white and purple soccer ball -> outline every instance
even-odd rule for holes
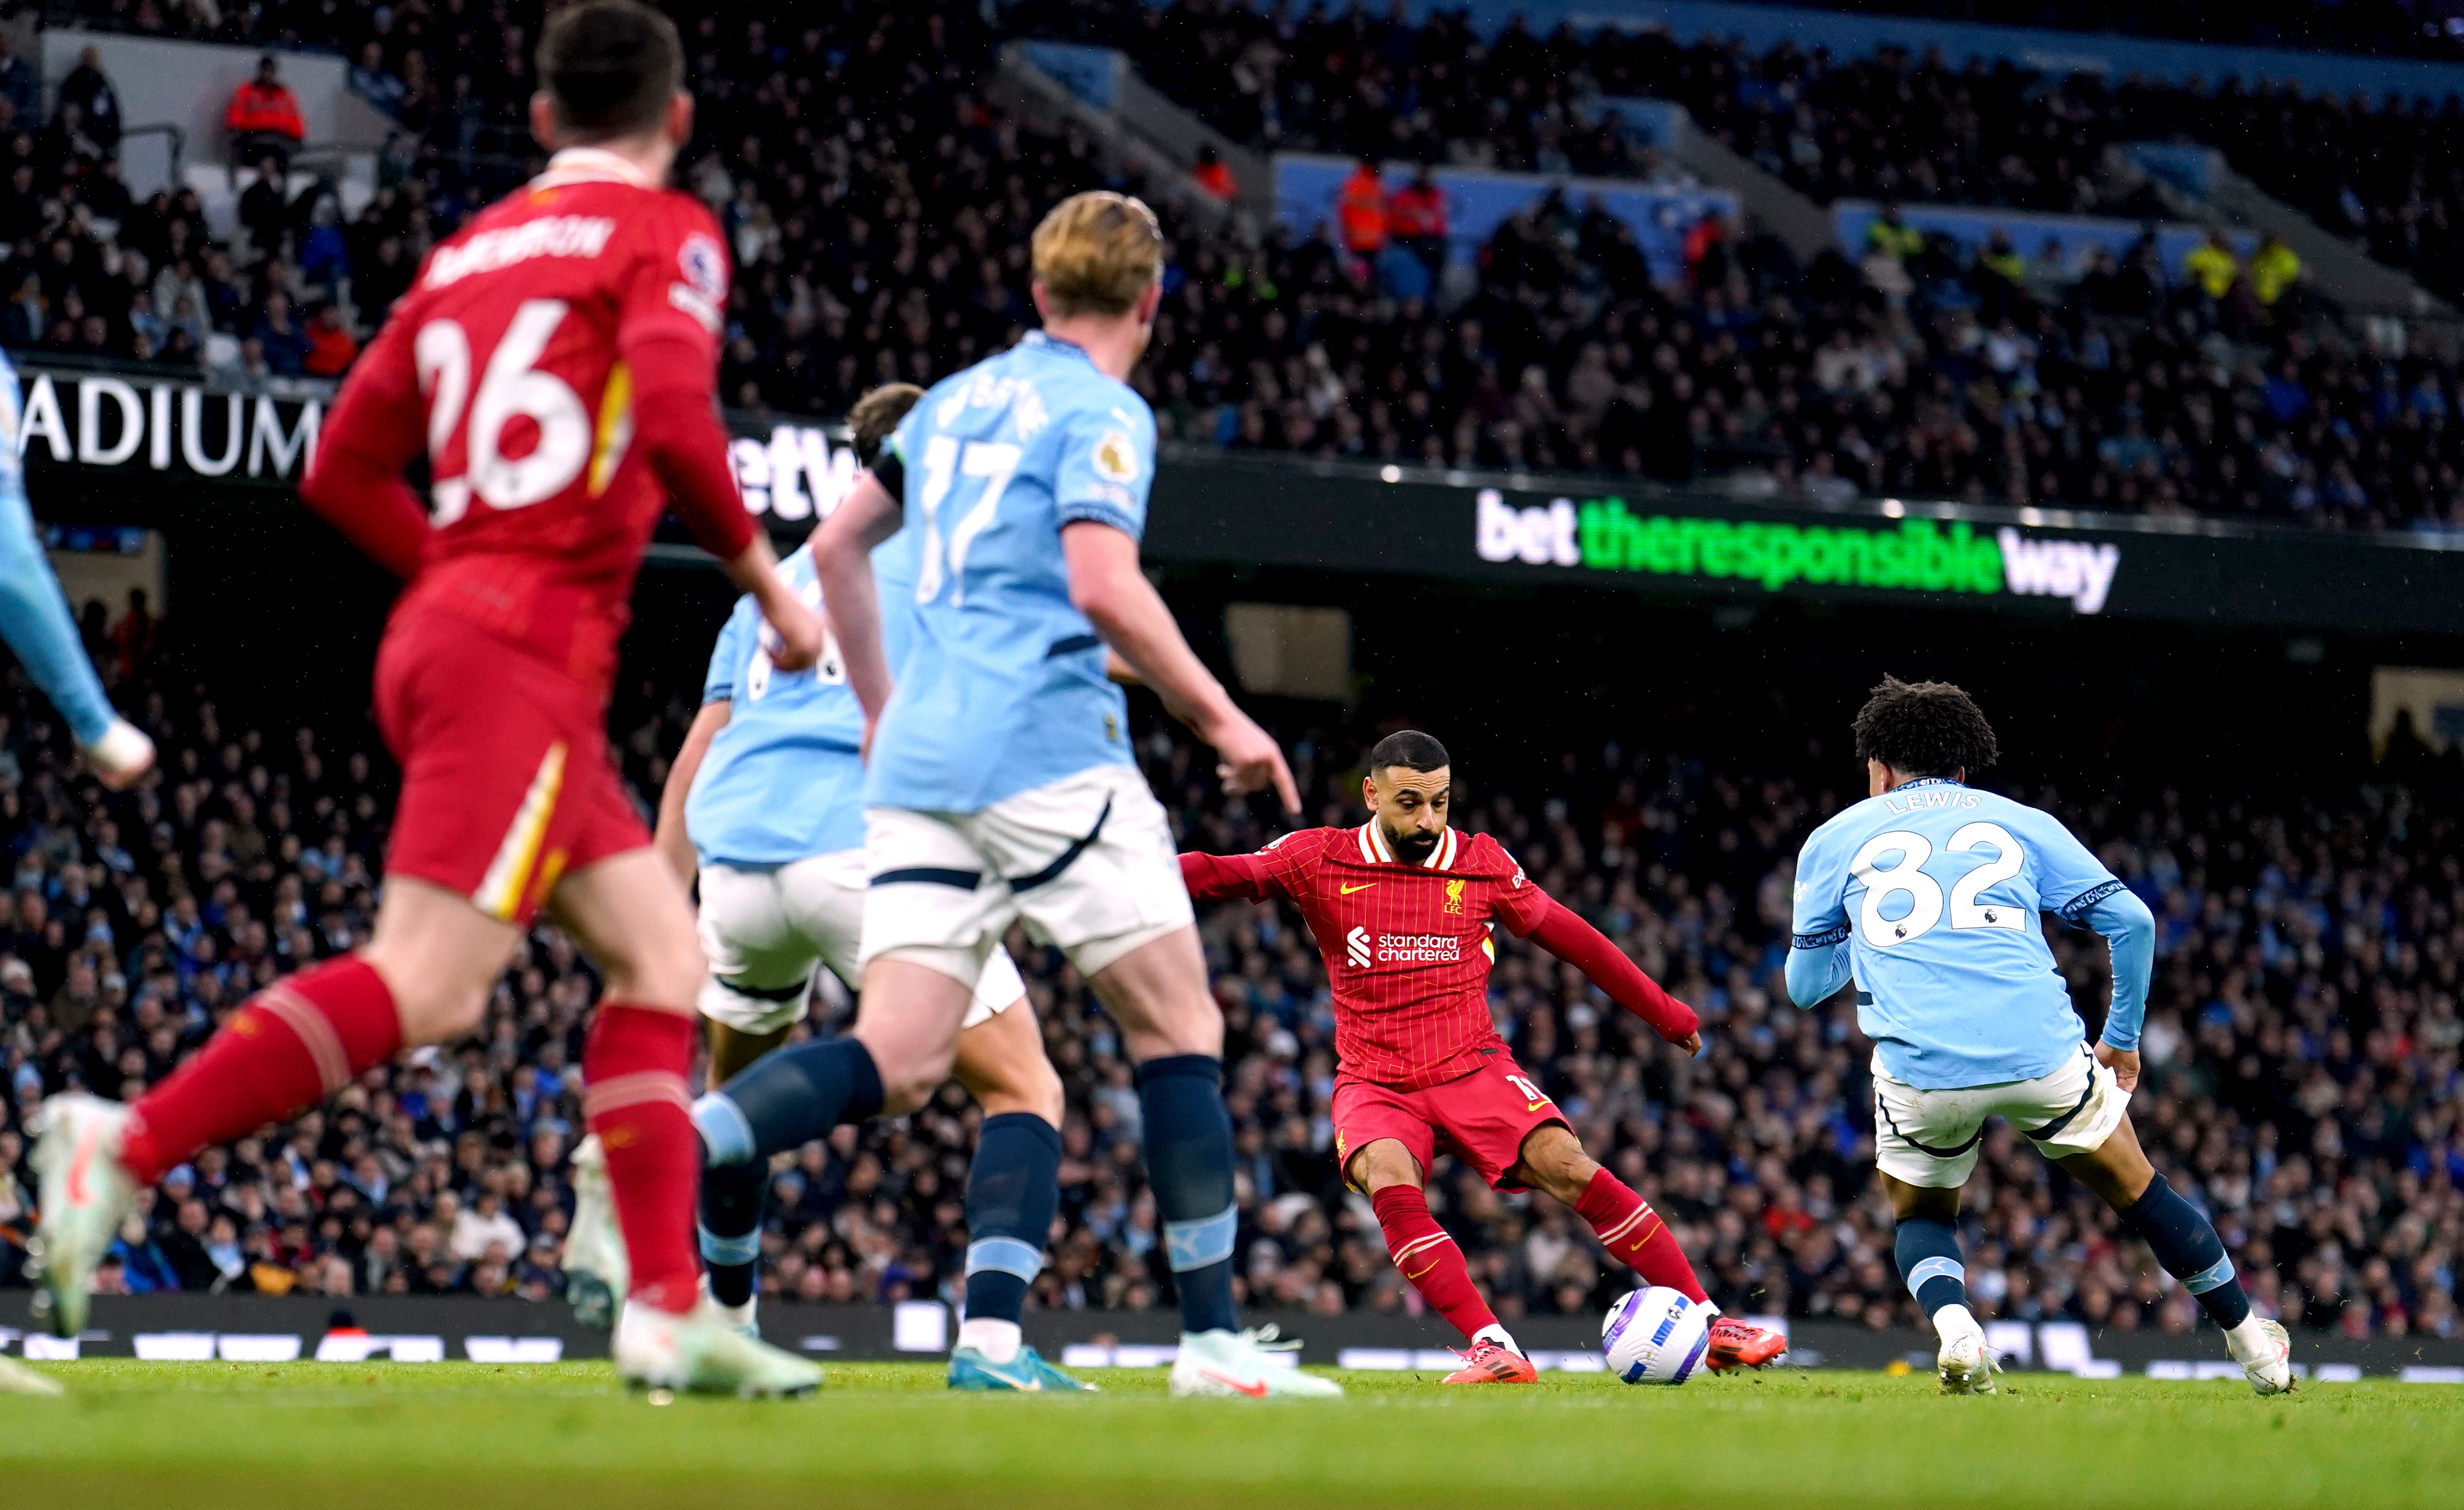
[[[1669,1287],[1653,1287],[1631,1292],[1615,1302],[1607,1313],[1602,1331],[1602,1346],[1610,1371],[1629,1385],[1683,1386],[1701,1365],[1707,1348],[1712,1314],[1708,1307]]]

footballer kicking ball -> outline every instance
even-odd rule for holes
[[[1706,1351],[1712,1316],[1708,1307],[1669,1287],[1653,1287],[1631,1292],[1611,1305],[1603,1324],[1602,1346],[1610,1371],[1629,1385],[1675,1386],[1684,1384],[1702,1363]]]

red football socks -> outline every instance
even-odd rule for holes
[[[134,1180],[148,1186],[203,1147],[239,1138],[266,1123],[287,1119],[336,1092],[361,1072],[390,1059],[403,1045],[400,1018],[390,991],[375,969],[355,955],[332,961],[271,986],[246,1002],[195,1055],[137,1101],[123,1134],[121,1158]]]
[[[699,1143],[691,1121],[687,1076],[695,1040],[694,1019],[679,1012],[603,1002],[587,1039],[583,1059],[583,1106],[589,1127],[600,1139],[630,1262],[630,1299],[671,1314],[688,1311],[696,1301],[699,1272],[693,1242],[700,1166]]]
[[[1496,1317],[1472,1281],[1459,1247],[1430,1213],[1423,1191],[1399,1184],[1380,1188],[1371,1197],[1395,1264],[1429,1304],[1469,1340],[1482,1329],[1497,1324]]]
[[[1707,1299],[1686,1256],[1657,1212],[1635,1192],[1603,1167],[1595,1172],[1574,1209],[1592,1228],[1609,1254],[1634,1270],[1648,1285],[1671,1288],[1699,1303]]]

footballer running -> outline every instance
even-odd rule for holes
[[[620,1375],[640,1387],[766,1396],[807,1393],[821,1382],[815,1365],[744,1336],[702,1294],[692,1231],[696,1152],[687,1082],[704,963],[689,900],[627,798],[605,745],[605,714],[631,589],[651,530],[671,503],[770,626],[780,668],[811,666],[825,641],[821,620],[782,581],[737,495],[714,396],[730,270],[718,224],[698,201],[665,185],[694,117],[674,25],[637,0],[585,0],[557,11],[539,39],[531,125],[551,155],[546,170],[437,247],[343,386],[299,493],[310,505],[407,583],[377,654],[377,721],[403,772],[379,918],[367,947],[289,977],[250,998],[197,1054],[129,1107],[73,1093],[48,1101],[34,1162],[42,1177],[39,1274],[53,1329],[74,1337],[84,1324],[91,1281],[134,1194],[200,1149],[295,1116],[407,1047],[453,1041],[477,1028],[490,992],[535,917],[552,915],[599,963],[605,987],[583,1055],[584,1113],[600,1146],[632,1266],[612,1350]],[[423,456],[430,481],[427,507],[403,477]]]

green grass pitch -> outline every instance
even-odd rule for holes
[[[60,1400],[0,1397],[0,1499],[12,1505],[421,1506],[425,1510],[616,1510],[651,1503],[750,1507],[1173,1506],[1903,1506],[2083,1507],[2456,1506],[2464,1476],[2464,1388],[2383,1382],[2310,1385],[2290,1399],[2255,1400],[2238,1381],[2186,1383],[2017,1375],[1997,1398],[1939,1398],[1926,1376],[1782,1372],[1701,1380],[1676,1390],[1624,1388],[1602,1375],[1554,1375],[1534,1388],[1441,1388],[1430,1374],[1351,1374],[1343,1403],[1170,1400],[1159,1370],[1088,1370],[1100,1397],[949,1396],[934,1365],[839,1365],[817,1399],[763,1404],[681,1399],[661,1407],[619,1389],[604,1363],[534,1366],[177,1364],[93,1361],[43,1366],[72,1388]]]

